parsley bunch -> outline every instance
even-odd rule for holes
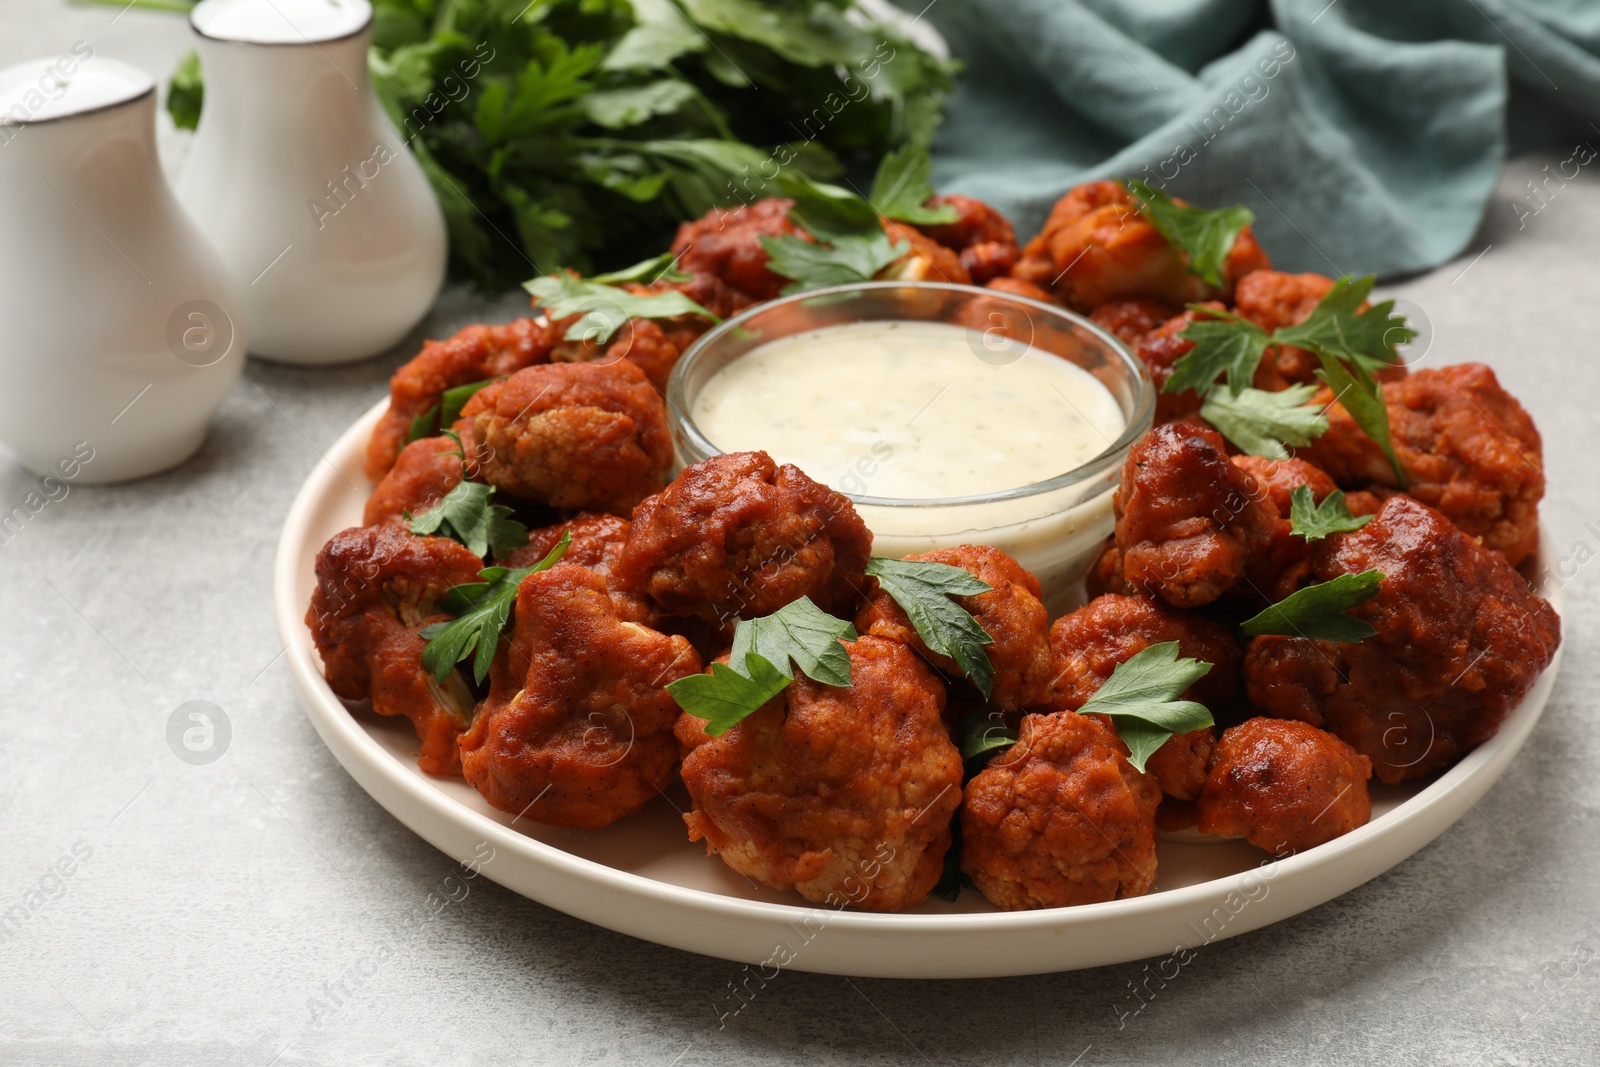
[[[927,143],[940,120],[955,64],[930,55],[853,0],[376,0],[369,70],[387,115],[420,162],[440,199],[450,231],[452,273],[493,292],[509,288],[533,274],[621,261],[664,243],[676,223],[739,199],[746,184],[776,165],[824,179],[905,143]],[[177,125],[193,128],[203,104],[202,73],[188,56],[174,77],[169,108]],[[150,7],[187,9],[176,0],[132,0]]]

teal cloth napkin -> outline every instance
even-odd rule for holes
[[[934,0],[920,15],[940,30],[965,66],[935,147],[937,185],[991,202],[1010,216],[1023,236],[1038,232],[1053,202],[1072,184],[1107,177],[1141,177],[1207,207],[1243,203],[1256,212],[1256,234],[1282,269],[1397,276],[1437,266],[1462,252],[1486,210],[1505,153],[1536,144],[1555,144],[1571,151],[1538,195],[1547,199],[1594,161],[1600,136],[1600,0],[961,0]],[[1512,213],[1538,208],[1532,190],[1524,200],[1494,206]],[[898,0],[915,15],[926,0]]]

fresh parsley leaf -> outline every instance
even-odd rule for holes
[[[892,219],[916,225],[936,225],[954,222],[958,216],[956,209],[948,204],[928,208],[924,203],[935,194],[930,182],[933,163],[925,146],[912,143],[885,155],[878,168],[868,200],[882,214]]]
[[[1374,635],[1376,631],[1366,620],[1348,616],[1345,612],[1376,597],[1385,575],[1375,569],[1356,574],[1345,574],[1323,583],[1303,588],[1241,624],[1241,631],[1252,636],[1271,634],[1352,643]]]
[[[488,567],[479,572],[480,582],[453,587],[446,596],[442,609],[457,615],[453,621],[435,623],[418,632],[427,642],[420,661],[442,686],[456,664],[474,655],[474,679],[480,684],[486,679],[521,582],[531,574],[549,569],[562,558],[571,542],[570,532],[564,532],[560,540],[545,557],[527,568]]]
[[[1343,490],[1334,490],[1326,496],[1320,505],[1314,502],[1312,491],[1307,485],[1295,487],[1291,494],[1291,532],[1310,542],[1323,539],[1331,534],[1359,530],[1375,516],[1353,516],[1345,502]]]
[[[1079,713],[1108,715],[1130,752],[1129,762],[1142,772],[1147,761],[1171,736],[1214,725],[1210,710],[1197,702],[1180,699],[1181,694],[1211,671],[1213,664],[1193,658],[1179,657],[1179,642],[1171,641],[1151,645],[1118,665],[1089,701],[1079,709]]]
[[[1017,734],[1006,722],[1003,714],[995,710],[978,710],[967,715],[962,723],[958,747],[963,761],[981,760],[985,763],[996,754],[1009,748],[1017,742]]]
[[[602,69],[618,71],[666,69],[677,57],[706,50],[710,44],[709,39],[692,25],[669,0],[632,0],[631,5],[638,24],[624,33],[602,63]]]
[[[794,202],[787,217],[798,226],[821,240],[850,236],[867,237],[883,233],[883,227],[872,204],[851,190],[828,183],[816,181],[804,175],[786,173],[779,180],[781,191]]]
[[[738,671],[750,653],[755,653],[788,678],[793,677],[789,664],[791,660],[809,677],[826,685],[845,688],[851,684],[850,654],[839,641],[855,641],[857,634],[853,625],[823,612],[809,598],[804,596],[772,614],[755,620],[741,620],[737,623],[729,661]]]
[[[1393,314],[1394,300],[1386,301],[1362,311],[1357,310],[1368,298],[1375,282],[1374,276],[1369,275],[1359,278],[1341,277],[1302,323],[1274,330],[1273,343],[1291,345],[1357,364],[1369,371],[1376,371],[1400,361],[1396,346],[1413,340],[1418,334],[1406,324],[1404,316]]]
[[[423,438],[437,435],[443,430],[448,430],[460,416],[461,410],[472,396],[497,379],[486,379],[445,390],[439,403],[434,405],[425,412],[413,418],[408,434],[407,443]]]
[[[1268,333],[1253,322],[1228,313],[1192,305],[1193,309],[1213,316],[1222,315],[1222,321],[1214,318],[1191,322],[1180,336],[1196,346],[1174,364],[1173,372],[1163,387],[1163,392],[1176,393],[1191,389],[1205,393],[1221,375],[1225,375],[1232,395],[1236,397],[1250,385],[1270,340]]]
[[[1378,446],[1390,463],[1401,489],[1406,489],[1409,483],[1408,477],[1393,447],[1387,409],[1381,386],[1359,362],[1345,363],[1327,351],[1316,351],[1322,366],[1317,375],[1333,391],[1335,400],[1343,406],[1352,419]]]
[[[1206,395],[1200,415],[1236,446],[1249,454],[1275,459],[1287,458],[1289,454],[1285,444],[1303,447],[1327,431],[1328,421],[1321,407],[1307,402],[1317,390],[1311,384],[1299,384],[1277,392],[1246,388],[1236,395],[1226,388],[1214,387]]]
[[[204,83],[197,51],[190,50],[183,57],[172,75],[167,100],[167,110],[177,128],[193,130],[197,128],[204,97]]]
[[[613,286],[629,283],[648,285],[658,281],[681,282],[690,280],[692,276],[675,268],[679,258],[667,252],[621,269],[590,276],[587,280],[592,283]]]
[[[512,508],[489,503],[496,489],[486,484],[464,480],[448,492],[437,505],[409,521],[412,534],[450,537],[464,545],[475,555],[486,558],[491,548],[497,557],[528,544],[528,531],[524,525],[510,518]]]
[[[875,236],[834,236],[831,244],[811,243],[794,236],[760,237],[760,243],[769,255],[768,268],[792,282],[781,290],[786,295],[869,280],[880,271],[911,251],[911,244],[903,241],[892,243],[881,229]]]
[[[580,316],[564,335],[567,340],[590,340],[597,344],[605,344],[615,332],[631,318],[664,319],[689,314],[701,316],[713,322],[721,321],[717,316],[679,291],[671,291],[642,295],[563,272],[536,278],[523,284],[552,320],[574,315]]]
[[[991,692],[993,667],[983,646],[995,640],[972,615],[949,598],[987,593],[993,588],[963,568],[935,562],[902,560],[876,557],[869,561],[866,569],[905,612],[919,636],[931,652],[952,658],[987,700]]]
[[[712,662],[709,673],[690,675],[668,684],[666,688],[685,712],[708,721],[703,731],[710,736],[720,736],[779,694],[791,683],[792,679],[758,653],[748,652],[743,660],[744,674],[718,662]]]
[[[641,124],[656,116],[672,114],[685,104],[698,98],[698,91],[689,83],[673,78],[666,78],[644,84],[590,92],[579,100],[579,106],[587,117],[598,125],[612,129],[620,129]]]
[[[1212,286],[1223,288],[1223,266],[1241,231],[1255,219],[1250,209],[1238,205],[1214,211],[1178,204],[1167,194],[1138,179],[1128,179],[1125,186],[1139,202],[1141,214],[1172,244],[1186,253],[1190,271]]]

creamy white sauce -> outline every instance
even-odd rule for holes
[[[1025,345],[994,352],[982,333],[946,323],[868,322],[829,327],[773,341],[743,355],[711,377],[692,402],[691,419],[720,451],[762,450],[849,495],[929,501],[920,505],[856,505],[873,535],[876,555],[902,556],[965,543],[991,545],[1006,551],[1039,578],[1053,616],[1074,605],[1078,584],[1111,528],[1114,467],[1087,484],[1006,500],[959,505],[940,502],[1036,484],[1075,469],[1108,449],[1127,426],[1119,404],[1099,380],[1066,359]]]
[[[1109,448],[1126,425],[1118,403],[1099,380],[1067,360],[1027,345],[991,354],[981,332],[950,324],[927,322],[864,322],[824,328],[779,339],[751,351],[713,375],[693,403],[692,417],[706,438],[723,451],[762,450],[851,495],[920,499],[972,496],[1035,484],[1072,470]]]

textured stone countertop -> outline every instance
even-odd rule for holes
[[[0,1064],[349,1064],[960,1064],[1477,1065],[1595,1063],[1600,1023],[1600,718],[1590,685],[1600,666],[1593,639],[1600,565],[1583,565],[1600,547],[1600,473],[1594,451],[1600,383],[1594,288],[1600,261],[1600,184],[1585,172],[1520,229],[1510,198],[1569,149],[1512,162],[1482,230],[1461,260],[1390,290],[1433,326],[1429,361],[1485,360],[1535,415],[1543,431],[1550,487],[1543,514],[1566,565],[1565,664],[1541,724],[1502,780],[1453,828],[1392,871],[1302,916],[1204,949],[1135,1016],[1125,1017],[1142,963],[1019,979],[940,982],[859,980],[785,972],[721,1028],[717,1014],[737,965],[655,946],[587,925],[486,882],[376,966],[372,949],[410,919],[454,865],[377,806],[332,759],[298,708],[280,653],[269,599],[270,571],[280,525],[296,490],[340,431],[384,393],[386,377],[419,341],[484,318],[509,319],[523,304],[516,296],[488,304],[451,292],[412,339],[385,358],[338,370],[295,370],[251,361],[221,410],[201,454],[177,471],[133,485],[71,488],[0,549],[0,914],[21,903],[28,917],[0,937]],[[165,75],[188,44],[181,19],[139,11],[10,0],[0,7],[0,65],[59,52],[76,39]],[[219,704],[232,724],[231,746],[217,762],[195,767],[175,759],[165,735],[174,708],[196,698]],[[35,479],[0,453],[0,511],[34,489]]]

